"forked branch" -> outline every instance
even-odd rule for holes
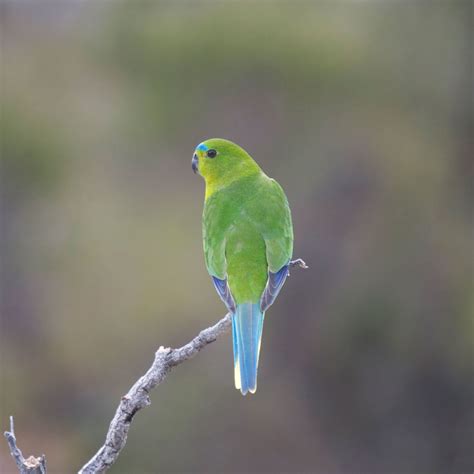
[[[13,416],[10,416],[10,430],[5,432],[4,435],[9,445],[10,452],[16,463],[20,474],[46,474],[46,460],[44,455],[37,457],[31,456],[25,459],[21,451],[17,445],[15,434]]]
[[[150,404],[149,392],[164,380],[172,368],[193,357],[207,345],[213,342],[231,327],[231,314],[229,313],[213,326],[203,330],[192,340],[188,344],[176,349],[160,347],[155,354],[154,361],[148,370],[130,389],[121,399],[109,427],[104,443],[92,458],[80,469],[79,474],[94,474],[106,472],[118,458],[127,441],[127,437],[130,426],[136,413]],[[5,433],[13,457],[21,474],[46,474],[46,463],[44,455],[37,458],[30,456],[26,461],[17,446],[12,417],[10,431]],[[290,267],[308,268],[303,260],[299,259],[290,262]]]

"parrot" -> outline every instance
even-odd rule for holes
[[[203,244],[206,267],[216,290],[231,315],[234,362],[234,386],[244,395],[257,392],[257,375],[264,318],[267,309],[273,304],[288,276],[293,250],[293,228],[291,214],[287,198],[281,186],[273,179],[267,176],[249,154],[237,144],[225,139],[215,138],[205,140],[196,147],[192,159],[192,169],[205,179],[205,196],[202,222]]]

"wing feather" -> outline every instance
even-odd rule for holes
[[[229,311],[233,314],[236,308],[235,303],[226,279],[220,279],[216,277],[212,276],[213,283],[216,290]]]
[[[288,268],[290,268],[288,264],[282,267],[278,272],[274,273],[270,271],[268,273],[268,278],[267,283],[265,289],[261,298],[260,305],[261,311],[264,312],[272,305],[279,293],[289,274]]]

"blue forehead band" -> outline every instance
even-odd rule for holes
[[[207,151],[208,149],[208,147],[203,143],[202,143],[198,145],[197,149],[199,149],[201,151]]]

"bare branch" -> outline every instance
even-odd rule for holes
[[[149,392],[165,379],[170,369],[193,357],[208,344],[214,342],[218,336],[227,331],[231,325],[231,315],[227,314],[223,319],[213,326],[202,331],[192,341],[180,348],[174,349],[160,347],[156,353],[153,364],[149,369],[131,388],[122,398],[109,427],[105,442],[92,459],[83,466],[78,474],[93,474],[105,472],[117,459],[126,442],[129,428],[135,414],[144,407],[150,405]]]
[[[111,422],[104,443],[93,457],[80,469],[79,474],[93,474],[104,473],[115,463],[126,443],[129,429],[134,416],[137,412],[150,404],[149,392],[165,379],[172,368],[193,357],[207,345],[213,342],[231,327],[231,314],[229,313],[213,326],[203,330],[192,340],[188,344],[176,349],[160,347],[156,353],[153,363],[146,373],[131,387],[127,394],[122,397]],[[4,432],[10,447],[10,451],[16,463],[21,474],[46,474],[46,463],[44,455],[38,458],[31,456],[25,460],[21,452],[17,446],[14,431],[13,420],[11,416],[10,425],[10,432]],[[290,262],[290,267],[308,268],[301,258]]]
[[[37,458],[31,455],[28,459],[25,459],[21,451],[17,445],[14,428],[14,421],[13,416],[10,416],[10,431],[6,431],[4,435],[9,445],[10,452],[16,463],[19,470],[20,474],[46,474],[46,460],[44,455]]]

